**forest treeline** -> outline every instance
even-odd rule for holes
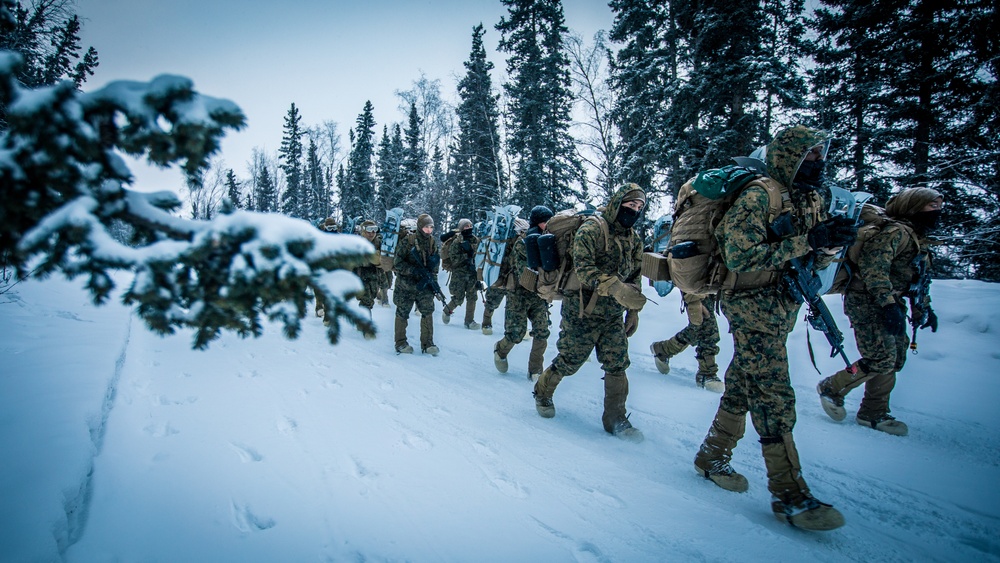
[[[556,209],[588,203],[599,205],[617,184],[635,181],[656,195],[671,195],[699,169],[722,166],[766,143],[775,130],[797,122],[832,131],[834,138],[827,179],[848,190],[871,192],[879,203],[904,187],[929,186],[945,194],[947,200],[935,265],[936,275],[1000,281],[1000,145],[1000,93],[997,86],[1000,27],[996,3],[983,0],[816,0],[808,10],[803,0],[714,1],[612,0],[609,29],[585,40],[567,29],[560,0],[499,0],[508,11],[498,23],[472,25],[469,54],[454,90],[423,75],[399,95],[408,111],[402,122],[378,123],[372,103],[365,103],[343,140],[338,124],[314,115],[312,126],[290,100],[276,153],[255,150],[244,171],[209,164],[192,179],[189,204],[194,218],[213,218],[226,198],[240,208],[281,213],[315,222],[331,216],[347,223],[357,216],[380,221],[386,209],[402,206],[409,216],[428,211],[444,226],[464,216],[479,221],[494,205],[514,203],[526,209],[541,203]],[[0,49],[19,52],[26,60],[17,79],[30,88],[70,79],[79,89],[98,62],[97,51],[79,46],[79,21],[70,2],[56,0],[4,1],[17,17],[0,40]],[[498,85],[482,39],[486,33],[499,33],[499,53],[506,60],[506,82]]]

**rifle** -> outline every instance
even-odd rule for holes
[[[823,300],[819,292],[823,282],[813,271],[812,267],[814,258],[811,252],[804,261],[797,258],[791,260],[791,270],[783,274],[783,281],[791,297],[798,303],[806,303],[808,308],[807,320],[813,328],[824,333],[831,346],[831,358],[839,354],[845,362],[848,372],[855,373],[856,369],[847,357],[844,348],[844,335],[839,329],[830,311]],[[814,367],[819,372],[814,359],[810,342],[810,354]]]
[[[929,309],[926,303],[929,293],[930,277],[926,262],[919,252],[912,262],[918,272],[905,295],[909,298],[911,312],[910,319],[912,335],[909,347],[913,354],[917,354],[917,347],[916,338],[919,327],[928,321]]]
[[[437,280],[430,270],[425,266],[416,266],[415,269],[419,277],[417,286],[417,290],[430,289],[435,297],[444,305],[447,306],[447,300],[444,295]],[[423,263],[416,246],[411,248],[411,256],[417,264]]]

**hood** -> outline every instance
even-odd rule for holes
[[[609,200],[602,213],[602,215],[613,230],[627,230],[616,222],[616,220],[620,207],[624,200],[627,194],[637,191],[642,193],[642,198],[645,202],[646,197],[645,192],[637,184],[629,183],[619,187]]]
[[[888,201],[885,208],[887,215],[894,218],[903,218],[910,217],[919,212],[929,203],[939,199],[943,199],[943,195],[936,190],[929,188],[908,188],[891,197]]]
[[[825,159],[830,136],[825,132],[798,125],[778,132],[773,140],[767,145],[765,158],[768,176],[776,180],[786,187],[792,187],[792,181],[807,153],[813,148],[820,145],[824,145],[823,158]]]

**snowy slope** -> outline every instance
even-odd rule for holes
[[[26,282],[0,296],[0,439],[5,461],[0,468],[0,550],[4,560],[129,561],[653,561],[676,560],[959,561],[1000,559],[1000,415],[998,409],[1000,286],[970,281],[936,281],[931,290],[942,327],[935,335],[923,330],[893,395],[893,414],[910,425],[911,436],[898,438],[825,417],[815,396],[816,374],[809,361],[803,322],[788,343],[800,417],[795,433],[807,480],[816,496],[844,511],[848,525],[831,533],[807,533],[788,527],[771,516],[764,467],[752,427],[737,449],[733,464],[750,479],[750,492],[735,495],[696,476],[691,462],[718,405],[718,396],[695,387],[693,351],[677,357],[669,377],[657,373],[647,346],[670,336],[684,324],[676,292],[647,306],[633,340],[629,406],[632,422],[647,435],[644,444],[624,443],[604,433],[600,421],[603,387],[596,360],[563,382],[555,395],[556,419],[538,418],[525,374],[529,344],[515,347],[506,376],[493,369],[491,337],[434,319],[440,357],[395,355],[392,351],[393,308],[375,308],[380,334],[373,342],[347,330],[341,345],[328,345],[319,319],[312,318],[297,341],[285,341],[276,325],[255,341],[225,336],[204,352],[190,350],[191,334],[157,337],[117,303],[95,309],[74,281]],[[811,333],[825,375],[840,368],[839,359],[828,359],[822,335]],[[838,299],[828,301],[844,331],[850,333]],[[720,364],[728,364],[732,343],[724,334]],[[410,319],[411,343],[418,341],[416,315]],[[553,330],[547,360],[553,358],[558,330]],[[857,390],[846,401],[855,410],[861,397]]]

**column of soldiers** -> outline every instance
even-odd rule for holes
[[[858,237],[856,224],[828,215],[822,182],[829,137],[820,131],[797,125],[780,131],[765,149],[766,175],[786,188],[791,210],[781,230],[769,221],[768,193],[752,186],[739,193],[715,232],[725,265],[741,282],[715,296],[683,296],[689,324],[673,337],[650,345],[659,372],[669,373],[669,360],[693,344],[697,352],[696,385],[722,394],[717,411],[694,458],[695,471],[726,491],[745,492],[749,481],[731,466],[732,452],[745,434],[747,415],[759,437],[775,517],[806,530],[832,530],[844,525],[843,515],[832,506],[815,498],[806,482],[793,437],[796,415],[786,345],[801,307],[781,282],[792,261],[810,255],[817,270],[825,267]],[[554,212],[543,205],[532,208],[527,224],[519,218],[517,240],[506,248],[502,278],[486,291],[482,333],[492,334],[492,314],[506,296],[504,335],[493,347],[496,370],[507,373],[509,352],[524,339],[530,319],[532,343],[527,370],[538,415],[555,418],[554,392],[562,379],[576,373],[595,350],[604,374],[603,428],[610,434],[635,443],[644,439],[627,414],[629,353],[628,338],[634,334],[646,299],[636,281],[643,248],[634,226],[646,206],[646,194],[637,184],[620,186],[604,207],[599,221],[587,221],[577,230],[571,251],[576,274],[582,286],[578,293],[564,295],[556,355],[543,370],[549,332],[549,303],[517,282],[526,267],[525,235],[544,233]],[[914,327],[937,329],[938,321],[926,289],[930,264],[930,236],[942,212],[943,196],[932,188],[905,189],[887,202],[888,225],[862,243],[857,267],[844,293],[844,308],[854,330],[861,359],[818,383],[817,389],[824,412],[837,422],[847,417],[843,399],[852,389],[866,385],[856,423],[888,434],[907,435],[907,426],[890,415],[889,397],[912,340],[904,328],[914,284],[925,285],[911,312]],[[419,216],[415,233],[401,237],[394,260],[396,320],[394,345],[397,353],[413,353],[406,337],[408,313],[415,305],[421,316],[420,342],[423,353],[438,355],[433,339],[433,290],[426,282],[428,275],[436,280],[440,258],[430,216]],[[452,245],[463,271],[452,274],[452,301],[444,305],[444,323],[466,299],[465,327],[480,328],[474,321],[477,280],[471,257],[478,243],[466,218],[458,223],[462,244]],[[735,350],[722,381],[718,378],[719,329],[715,313],[717,306],[727,318]],[[366,281],[362,305],[370,308],[381,286]],[[365,234],[374,223],[365,222],[360,233],[375,244],[378,236]]]

